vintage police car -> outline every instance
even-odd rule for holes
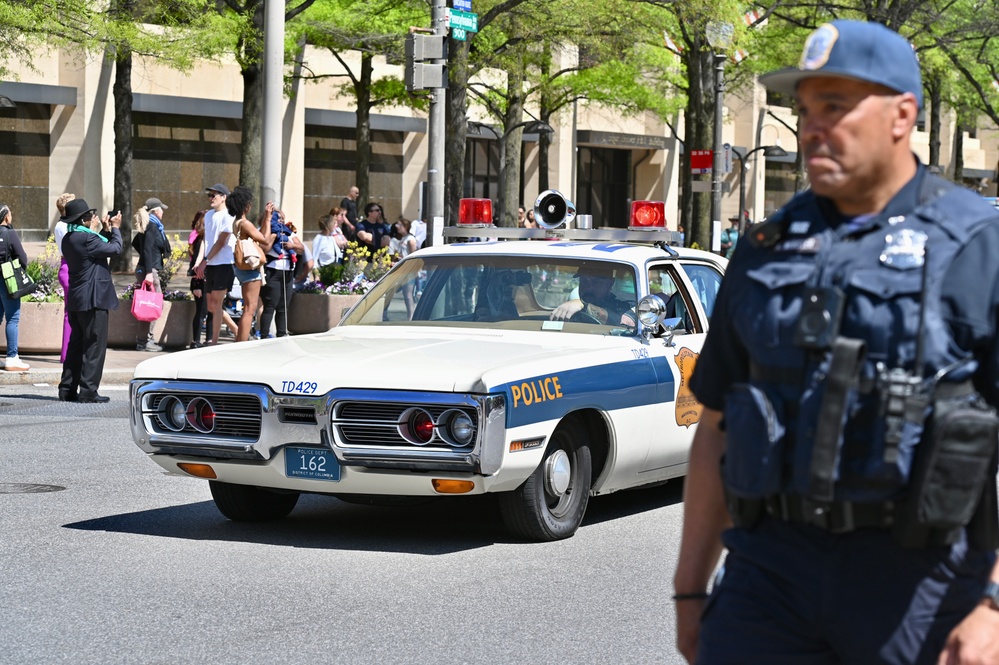
[[[289,514],[303,491],[355,500],[361,495],[417,497],[497,493],[504,523],[518,537],[542,541],[572,536],[582,520],[590,496],[661,482],[685,474],[692,435],[702,409],[688,388],[726,263],[719,255],[660,244],[573,240],[571,232],[535,230],[550,240],[457,243],[421,250],[402,260],[329,332],[198,349],[149,359],[136,368],[130,391],[132,434],[137,445],[167,471],[208,479],[216,506],[230,520],[276,520]],[[579,286],[589,275],[602,276],[610,292],[599,298]],[[628,232],[591,230],[583,237],[615,237]],[[511,235],[515,230],[477,230],[482,235]],[[569,319],[552,318],[556,311],[573,313]]]

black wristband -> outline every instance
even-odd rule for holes
[[[706,600],[710,595],[706,592],[696,592],[694,593],[684,593],[674,594],[671,598],[675,601],[698,600]]]

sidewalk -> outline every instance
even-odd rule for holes
[[[21,358],[30,365],[31,369],[27,372],[10,372],[0,369],[0,386],[11,385],[35,385],[42,384],[56,386],[60,381],[62,369],[58,354],[22,354]],[[106,357],[101,385],[127,385],[132,377],[135,367],[141,362],[152,357],[163,355],[168,352],[153,353],[133,350],[108,349]]]

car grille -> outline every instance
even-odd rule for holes
[[[376,447],[395,446],[413,449],[433,449],[453,451],[472,449],[478,433],[478,416],[476,408],[467,404],[412,403],[353,401],[342,401],[335,404],[333,420],[334,433],[338,445]],[[431,440],[424,446],[418,446],[406,440],[399,430],[405,412],[413,408],[422,409],[429,413],[436,424],[444,412],[457,409],[470,417],[476,431],[467,447],[449,446],[436,429]]]
[[[169,396],[177,397],[186,407],[195,398],[202,397],[210,402],[215,413],[214,426],[210,436],[237,440],[255,441],[260,438],[261,426],[261,402],[256,396],[218,393],[195,394],[178,392],[172,393],[153,393],[146,396],[146,410],[149,415],[149,420],[155,432],[161,434],[188,434],[194,436],[203,436],[188,422],[180,432],[175,432],[165,425],[160,409],[162,401]]]

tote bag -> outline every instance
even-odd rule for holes
[[[3,282],[3,287],[11,299],[18,299],[35,291],[37,287],[21,264],[17,257],[8,258],[12,250],[8,250],[8,255],[0,265],[0,276]],[[0,231],[4,234],[5,245],[10,248],[9,231],[4,227],[0,227]]]
[[[244,270],[256,270],[259,268],[262,258],[259,246],[250,238],[243,238],[237,235],[237,241],[234,250],[234,262],[237,268]]]
[[[163,308],[163,297],[161,293],[156,293],[152,286],[144,281],[139,289],[134,290],[133,294],[131,311],[133,315],[137,320],[147,322],[154,321],[161,317]]]

